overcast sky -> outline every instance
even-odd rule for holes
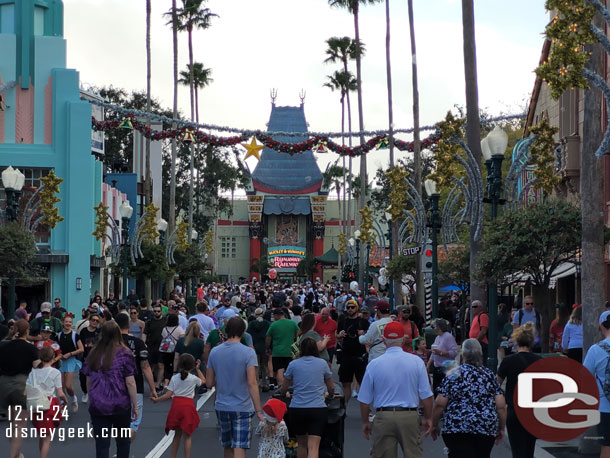
[[[270,113],[270,88],[278,88],[277,105],[298,105],[301,88],[306,91],[305,110],[311,131],[340,131],[341,114],[338,94],[323,86],[328,75],[338,68],[338,64],[324,64],[326,41],[331,36],[353,36],[353,18],[344,10],[329,8],[327,0],[209,0],[206,5],[218,16],[209,30],[194,32],[194,59],[212,69],[214,82],[200,94],[200,121],[204,123],[254,129],[264,129]],[[542,0],[478,0],[475,12],[480,106],[493,114],[523,111],[531,92],[543,42],[543,33],[548,17]],[[65,0],[65,35],[68,51],[68,66],[79,70],[82,83],[144,90],[146,83],[145,28],[145,0]],[[460,0],[414,0],[420,95],[421,125],[435,124],[455,105],[465,105],[462,47],[461,4]],[[385,59],[385,6],[383,2],[377,5],[363,7],[360,15],[361,39],[368,49],[362,66],[365,129],[387,129],[388,123]],[[390,0],[392,36],[392,68],[395,128],[412,128],[411,58],[406,0]],[[152,94],[168,107],[172,106],[172,34],[161,14],[171,8],[171,0],[152,0]],[[179,36],[179,69],[185,69],[188,58],[186,33]],[[369,154],[368,163],[372,169],[387,163],[387,151]],[[179,88],[179,110],[189,113],[188,88]],[[324,168],[333,155],[320,156],[320,168]],[[354,129],[357,129],[357,110],[353,102]],[[256,159],[249,159],[249,167],[254,167]]]

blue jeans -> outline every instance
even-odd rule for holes
[[[118,437],[116,437],[117,453],[117,458],[129,458],[130,446],[131,440],[129,436],[125,437],[121,437],[124,430],[130,428],[131,418],[131,411],[124,413],[106,416],[96,415],[91,414],[91,420],[95,438],[96,458],[109,458],[111,441],[110,432],[112,428],[117,428],[118,432]],[[103,429],[105,431],[104,438],[102,434]]]

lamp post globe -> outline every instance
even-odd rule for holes
[[[128,200],[124,201],[123,202],[119,208],[119,213],[121,217],[126,219],[130,219],[133,213],[133,209],[130,205]]]
[[[168,226],[168,222],[162,218],[160,218],[157,222],[157,230],[160,232],[164,232],[166,231]]]

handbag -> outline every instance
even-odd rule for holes
[[[159,347],[159,351],[165,353],[171,353],[175,351],[176,341],[176,340],[173,335],[173,333],[177,327],[177,326],[173,328],[171,332],[169,330],[167,336],[163,337]]]
[[[32,384],[26,382],[26,397],[27,395],[26,404],[28,411],[45,411],[50,409],[50,400],[37,385],[40,383],[37,379],[36,374],[37,370],[35,369],[31,372]]]

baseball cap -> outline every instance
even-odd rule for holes
[[[375,294],[378,292],[373,288],[369,288],[369,293],[371,294]]]
[[[51,304],[47,302],[45,302],[41,304],[41,308],[40,309],[41,313],[48,312],[50,313],[51,311]]]
[[[41,327],[40,332],[52,332],[52,331],[51,327],[47,324],[46,324]]]
[[[602,313],[599,318],[599,324],[601,324],[607,320],[610,316],[610,310],[602,312]]]
[[[376,310],[377,310],[383,313],[389,313],[390,311],[390,305],[385,301],[378,301],[376,308]]]
[[[410,314],[410,307],[406,305],[402,305],[397,308],[397,312],[400,313],[405,313]]]
[[[383,336],[389,339],[398,339],[404,337],[405,333],[403,325],[397,322],[390,322],[384,327]]]

